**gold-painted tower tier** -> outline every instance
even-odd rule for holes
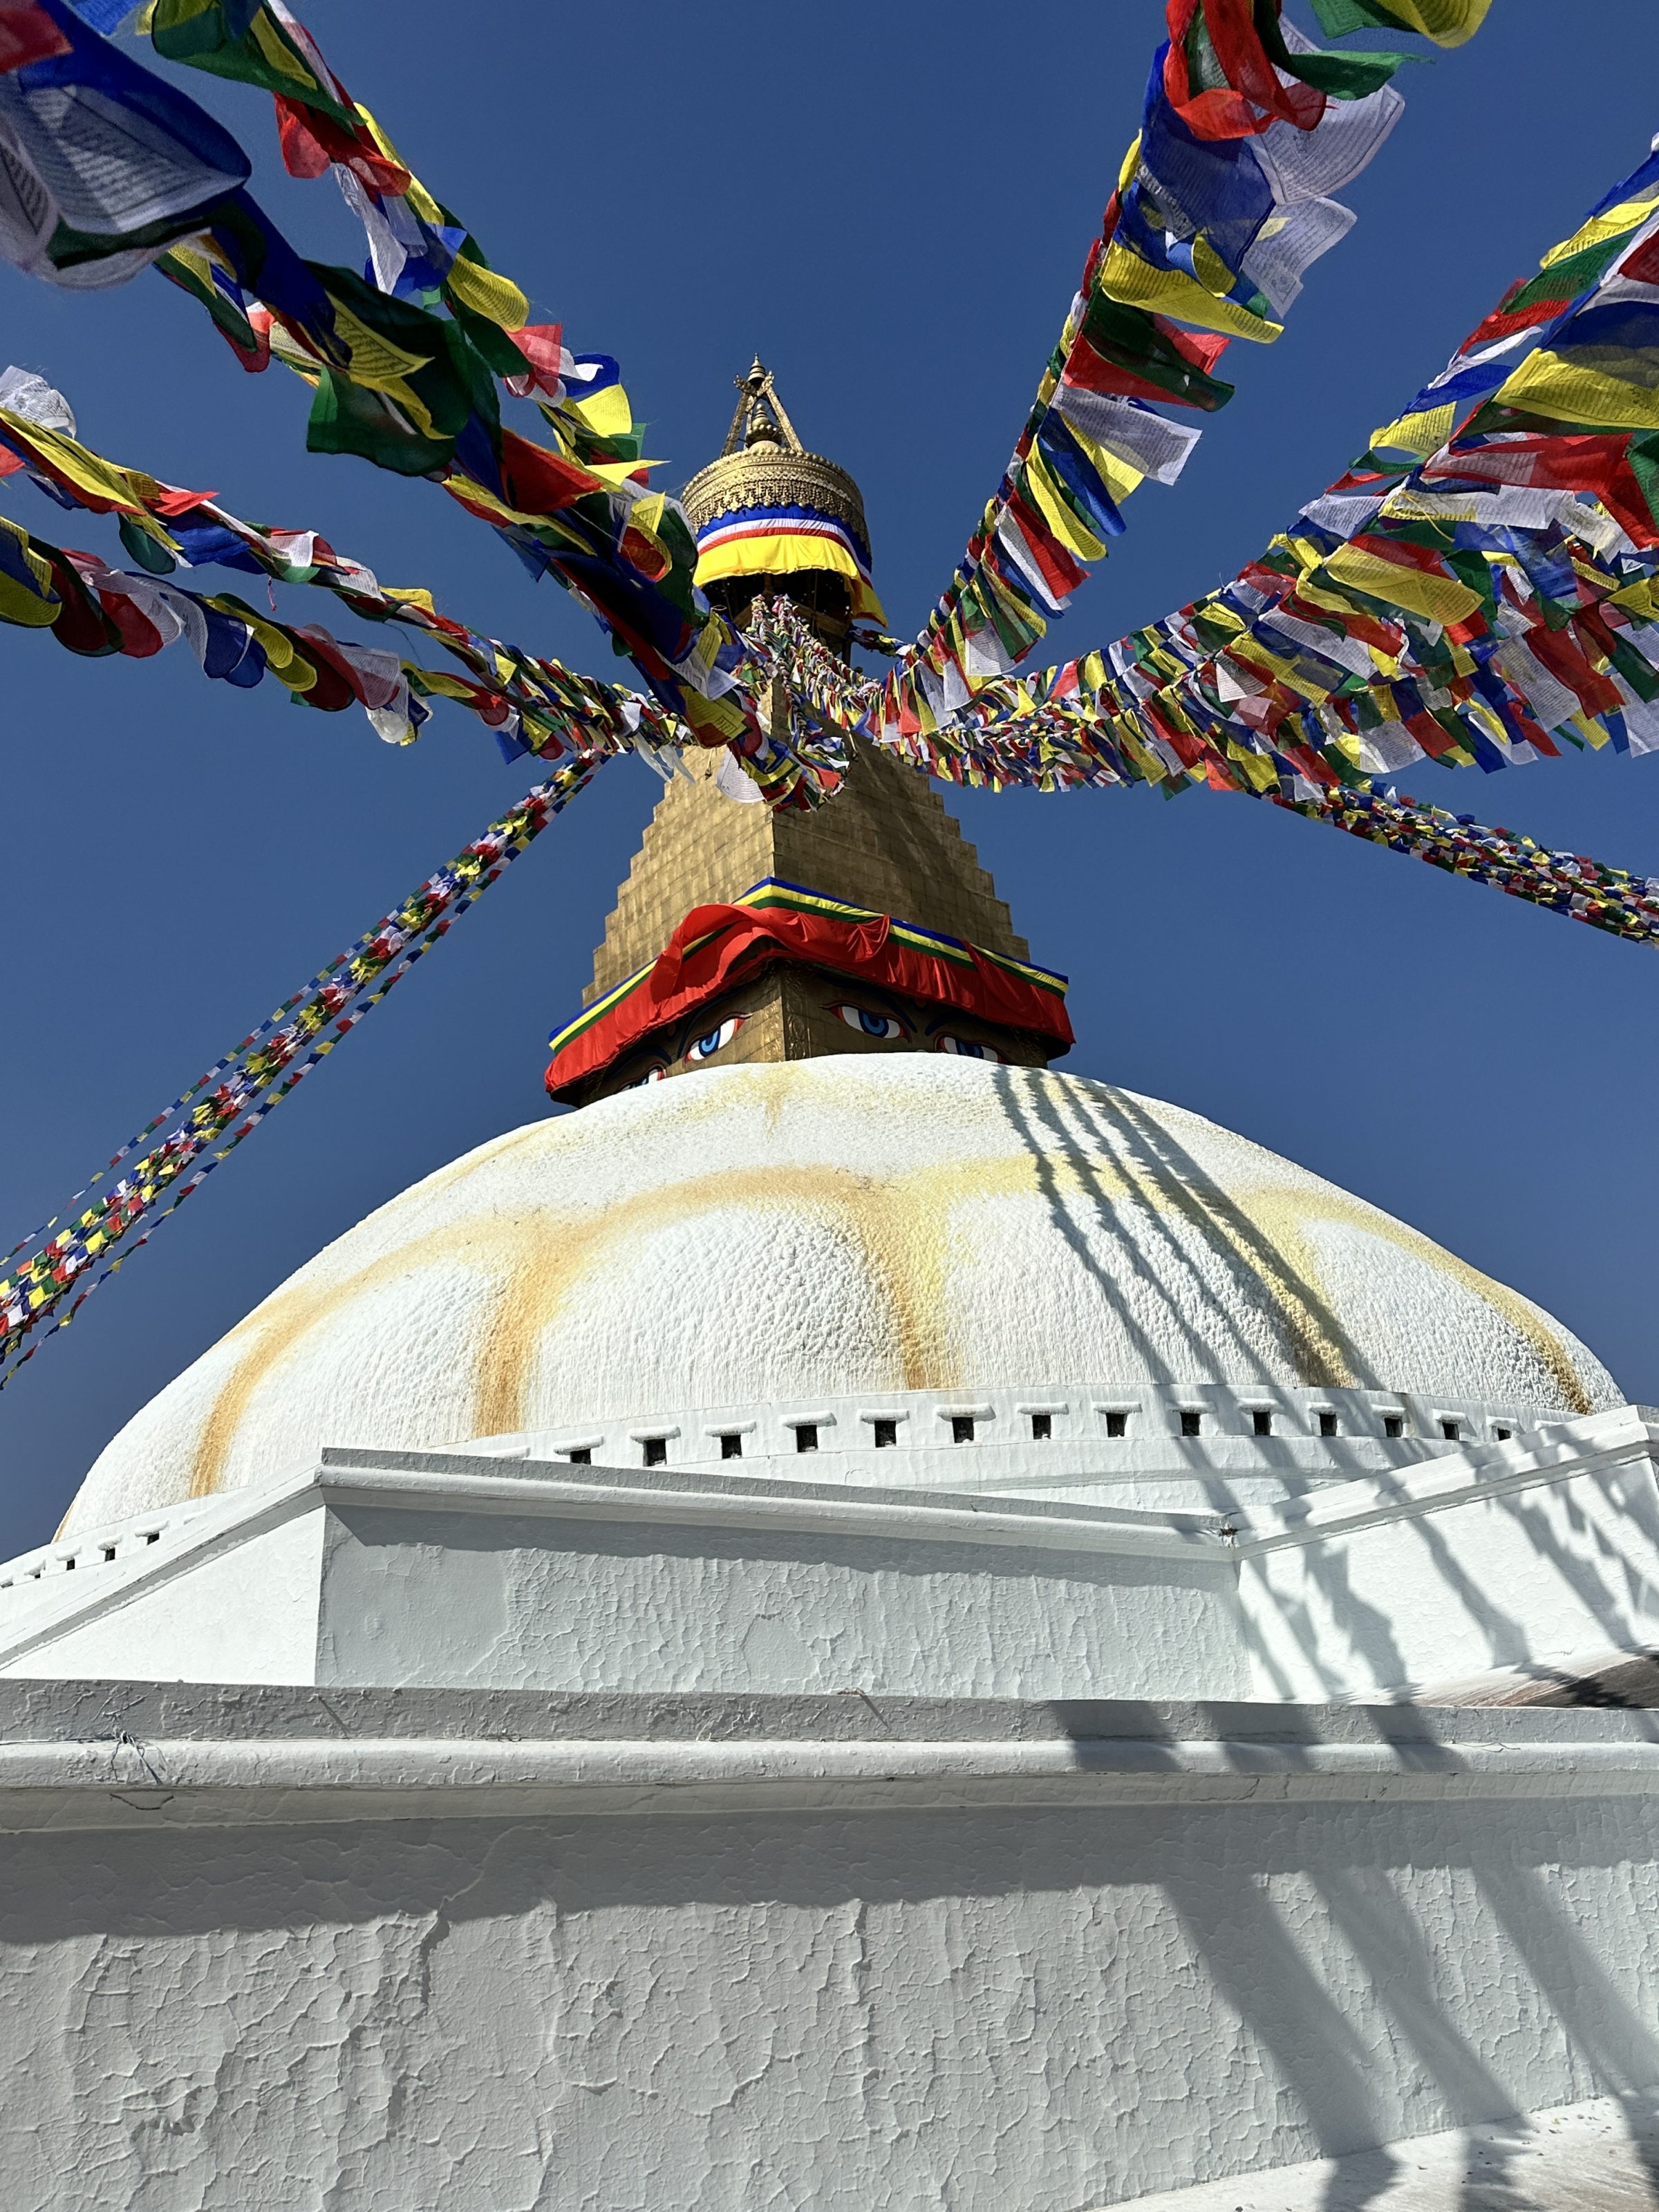
[[[813,812],[770,811],[726,752],[691,752],[659,801],[609,920],[583,1003],[589,1006],[653,961],[693,907],[731,902],[769,878],[1024,962],[1030,956],[989,875],[927,779],[872,744],[856,739],[842,791]],[[709,1066],[857,1053],[975,1048],[1017,1065],[1045,1066],[1056,1054],[1052,1040],[996,1026],[922,1000],[906,1000],[807,964],[774,963],[696,1013],[695,1029],[704,1038],[735,1012],[745,1018],[714,1058],[687,1057],[688,1037],[656,1031],[605,1070],[558,1094],[580,1105],[660,1073],[675,1076]],[[728,511],[796,501],[836,516],[866,544],[864,507],[857,483],[834,463],[806,452],[759,361],[738,383],[739,400],[722,455],[692,478],[683,496],[695,528]],[[799,568],[785,577],[732,579],[710,592],[739,618],[758,591],[785,594],[807,611],[824,641],[844,649],[850,610],[844,576]],[[848,1005],[898,1014],[898,1036],[867,1035],[845,1018]]]

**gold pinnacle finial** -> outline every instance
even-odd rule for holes
[[[777,395],[773,377],[757,354],[747,374],[733,380],[739,396],[720,458],[723,459],[758,446],[796,453],[804,452],[803,445]]]

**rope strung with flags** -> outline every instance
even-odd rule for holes
[[[601,757],[567,763],[468,844],[220,1059],[124,1146],[59,1212],[12,1248],[0,1283],[0,1389],[3,1389],[46,1340],[73,1320],[88,1297],[124,1264],[313,1069],[321,1063],[495,882],[589,781]]]
[[[1174,484],[1201,434],[1164,410],[1217,411],[1234,393],[1214,370],[1231,339],[1266,343],[1280,335],[1310,265],[1344,236],[1355,218],[1334,198],[1367,167],[1396,123],[1404,102],[1389,82],[1407,53],[1324,51],[1281,17],[1281,0],[1166,0],[1167,39],[1152,58],[1141,118],[1015,450],[950,582],[913,643],[902,647],[893,687],[899,696],[954,678],[969,689],[1006,673],[1026,657],[1123,529],[1122,502],[1144,482]],[[1462,44],[1480,27],[1491,0],[1311,0],[1328,34],[1376,26],[1423,35],[1442,47]]]
[[[1659,945],[1659,878],[1634,876],[1586,856],[1546,849],[1519,832],[1480,826],[1469,816],[1455,816],[1389,792],[1335,790],[1292,799],[1270,793],[1273,803],[1474,882],[1484,883],[1533,903],[1637,943]]]
[[[1584,744],[1642,751],[1658,743],[1659,413],[1659,153],[1651,154],[1478,325],[1444,372],[1231,583],[1156,623],[1054,669],[981,681],[954,663],[889,677],[864,711],[885,743],[933,772],[958,781],[1055,784],[1195,778],[1260,789],[1291,777],[1322,785],[1394,773],[1424,757],[1494,769]]]
[[[650,757],[697,742],[682,720],[652,696],[576,672],[561,662],[475,631],[438,610],[428,589],[383,586],[365,563],[335,550],[320,532],[271,528],[246,521],[214,499],[106,459],[80,441],[70,403],[40,377],[13,368],[0,374],[0,477],[21,474],[60,507],[115,517],[122,543],[139,570],[115,570],[96,555],[60,548],[0,516],[0,623],[50,629],[61,645],[82,656],[149,657],[185,636],[206,676],[248,690],[269,672],[301,704],[326,712],[361,704],[377,735],[388,743],[409,744],[430,716],[429,699],[449,698],[475,714],[509,760],[528,752],[549,761],[575,751],[637,750]],[[275,582],[325,589],[354,614],[378,624],[397,623],[422,631],[459,664],[460,672],[435,668],[341,637],[318,623],[289,623],[228,593],[202,593],[172,580],[178,570],[218,565]],[[836,785],[832,763],[803,757],[770,737],[757,708],[755,734],[737,757],[773,807],[817,805]]]
[[[1459,815],[1369,786],[1312,783],[1297,775],[1263,785],[1216,778],[1211,786],[1267,799],[1290,811],[1401,852],[1638,943],[1659,943],[1659,879],[1633,875],[1584,856],[1549,850],[1519,832],[1481,827],[1472,815]],[[756,666],[789,685],[793,702],[818,726],[882,742],[881,730],[867,719],[875,688],[829,653],[795,609],[782,600],[753,609],[747,638]],[[997,775],[962,772],[957,780],[1003,787],[1027,781],[1051,790],[1128,781],[1103,759],[1089,774],[1068,776],[1037,753],[1054,715],[1063,715],[1071,736],[1097,711],[1085,694],[975,726],[988,745],[1006,738],[1007,748],[995,754]],[[1192,776],[1161,778],[1167,796],[1191,787]]]
[[[0,374],[0,476],[22,477],[59,507],[112,518],[138,573],[115,571],[94,555],[58,550],[3,525],[17,550],[0,546],[0,618],[24,626],[52,627],[70,651],[146,658],[187,634],[207,674],[248,689],[269,669],[304,703],[329,712],[357,702],[385,742],[409,744],[429,716],[428,699],[447,697],[469,708],[491,732],[507,757],[686,743],[686,732],[653,699],[577,673],[556,660],[478,633],[440,611],[425,587],[384,587],[366,563],[337,551],[321,532],[248,523],[209,494],[180,488],[100,454],[79,439],[70,404],[41,377],[13,368]],[[380,626],[393,623],[424,633],[465,672],[426,668],[392,652],[358,645],[315,624],[288,624],[225,594],[204,594],[164,580],[204,567],[222,567],[267,581],[325,590],[353,615]]]
[[[1172,793],[1194,782],[1269,798],[1341,827],[1385,842],[1643,942],[1650,938],[1646,881],[1585,862],[1605,896],[1592,897],[1573,879],[1580,863],[1429,807],[1389,820],[1394,798],[1356,793],[1418,761],[1494,770],[1589,745],[1640,754],[1659,744],[1659,155],[1655,151],[1507,295],[1400,416],[1374,433],[1365,453],[1229,586],[1157,623],[1055,669],[972,684],[957,665],[873,682],[836,662],[799,617],[782,605],[751,615],[750,652],[819,726],[859,732],[929,772],[969,786],[1058,788],[1151,781]]]
[[[76,287],[117,285],[151,263],[201,306],[249,374],[279,361],[312,387],[307,449],[357,457],[398,475],[429,479],[502,538],[533,575],[549,574],[589,607],[640,670],[653,696],[708,744],[757,743],[760,733],[730,673],[738,649],[724,618],[696,601],[692,537],[678,507],[654,491],[617,362],[569,350],[559,324],[531,324],[528,295],[489,264],[477,240],[416,177],[374,116],[345,92],[311,35],[277,0],[156,0],[143,19],[161,58],[271,94],[284,167],[300,179],[333,173],[369,248],[368,272],[303,258],[246,188],[252,165],[234,137],[184,94],[93,28],[94,7],[28,0],[56,43],[0,75],[0,143],[29,222],[0,220],[0,253],[43,280]],[[503,423],[501,397],[536,400],[551,444],[538,443]],[[97,123],[97,163],[77,158],[78,141]]]

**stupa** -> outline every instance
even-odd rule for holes
[[[1561,2142],[1640,2129],[1659,2063],[1653,1943],[1659,1753],[1645,1716],[1659,1632],[1659,1424],[1558,1321],[1375,1207],[1196,1115],[1054,1066],[1072,1043],[1062,975],[1038,963],[936,793],[871,747],[815,814],[772,814],[722,755],[667,787],[604,933],[585,1006],[555,1030],[548,1086],[562,1107],[425,1178],[326,1249],[157,1395],[98,1456],[55,1540],[0,1570],[0,1825],[7,1832],[7,2167],[21,2204],[699,2207],[923,2205],[1068,2212],[1273,2175],[1273,2203],[1340,2200],[1317,2161],[1486,2125],[1499,2148],[1557,2107]],[[877,609],[858,488],[801,441],[757,362],[722,454],[685,492],[711,595],[788,594],[835,650]]]

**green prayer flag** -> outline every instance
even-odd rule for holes
[[[325,368],[321,372],[307,424],[307,446],[311,452],[355,454],[392,472],[411,477],[429,475],[445,469],[453,458],[454,437],[429,439],[422,434],[386,395],[358,385]]]

